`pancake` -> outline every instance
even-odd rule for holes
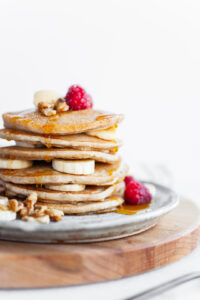
[[[20,185],[9,183],[5,183],[6,189],[10,192],[15,193],[18,195],[28,196],[31,193],[36,192],[38,196],[38,199],[42,199],[47,202],[51,202],[56,203],[56,202],[65,203],[72,203],[94,201],[102,201],[106,198],[110,196],[120,188],[115,185],[109,186],[87,186],[85,190],[84,191],[72,192],[66,192],[50,190],[45,188],[41,188],[33,185],[34,186],[26,185]]]
[[[91,109],[86,109],[88,110],[70,111],[60,113],[50,117],[43,116],[38,110],[29,110],[18,112],[11,113],[7,113],[3,114],[4,124],[6,128],[15,129],[36,133],[41,134],[51,134],[62,135],[79,133],[84,132],[91,130],[105,129],[113,126],[118,123],[123,119],[123,115],[119,114],[113,114],[95,110]]]
[[[0,169],[0,178],[5,182],[10,182],[18,184],[59,184],[70,183],[90,185],[111,185],[122,180],[128,172],[128,166],[119,160],[113,164],[96,163],[95,170],[94,174],[90,175],[75,175],[63,173],[53,170],[51,166],[46,164],[36,165],[32,167],[26,169],[16,170]]]
[[[107,212],[112,211],[118,207],[119,206],[123,204],[124,200],[120,197],[110,197],[101,202],[99,202],[80,204],[76,203],[75,205],[69,204],[57,204],[43,203],[41,199],[40,202],[37,202],[38,205],[44,205],[48,207],[48,208],[52,208],[56,209],[61,210],[66,214],[70,215],[74,214],[78,214],[99,213]]]
[[[13,146],[8,146],[10,147],[1,147],[0,150],[0,158],[14,159],[35,160],[40,160],[51,161],[51,160],[56,158],[65,159],[91,159],[100,162],[108,163],[111,164],[115,162],[120,159],[119,158],[117,154],[111,154],[103,152],[84,150],[77,150],[68,148],[64,149],[53,148],[49,149],[45,148],[29,148]]]
[[[100,149],[102,150],[113,149],[117,147],[120,147],[122,143],[118,140],[114,141],[108,141],[95,137],[87,135],[83,133],[81,134],[60,136],[56,135],[50,135],[46,136],[27,132],[9,129],[2,129],[0,132],[0,138],[4,139],[17,141],[22,142],[27,142],[31,144],[41,146],[39,145],[44,145],[48,148],[53,147],[76,148],[82,150],[96,150]]]

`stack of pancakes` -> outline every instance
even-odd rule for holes
[[[56,114],[55,116],[47,117],[43,115],[37,110],[25,111],[17,113],[7,113],[3,115],[5,129],[0,130],[0,137],[9,140],[15,140],[16,146],[0,147],[0,178],[5,186],[7,193],[18,198],[24,198],[32,192],[36,192],[38,196],[39,202],[47,206],[63,210],[65,214],[83,214],[113,211],[125,201],[121,196],[124,187],[123,180],[126,175],[128,170],[127,166],[123,163],[118,155],[118,150],[121,145],[120,141],[112,138],[118,124],[124,116],[116,114],[105,114],[104,112],[91,109],[86,110],[70,111]]]

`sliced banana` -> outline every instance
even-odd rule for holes
[[[45,185],[46,188],[52,190],[67,192],[76,191],[83,191],[85,189],[85,185],[77,184],[65,184],[61,185]]]
[[[93,174],[95,170],[95,161],[93,160],[68,160],[56,159],[52,161],[52,168],[60,172],[72,174],[82,175],[86,175]]]
[[[27,168],[32,166],[32,161],[24,160],[19,160],[5,159],[1,158],[0,161],[0,169],[20,169]]]
[[[0,197],[0,205],[7,206],[9,205],[9,201],[7,197],[1,196]]]
[[[55,103],[57,99],[61,98],[61,95],[54,91],[48,90],[41,90],[37,92],[34,95],[34,105],[37,107],[40,102],[44,102],[46,103],[53,104]]]
[[[101,130],[91,130],[86,132],[87,135],[93,136],[106,140],[115,140],[116,138],[116,127],[112,127],[107,129]]]
[[[5,210],[4,212],[4,210],[0,210],[0,221],[11,221],[16,219],[16,212],[14,212],[9,210]]]

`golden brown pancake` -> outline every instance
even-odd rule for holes
[[[87,135],[83,133],[79,134],[74,134],[62,136],[54,135],[48,135],[48,136],[16,130],[10,129],[2,129],[0,132],[0,138],[4,139],[17,141],[20,142],[24,142],[39,146],[42,145],[46,146],[48,148],[55,147],[70,148],[74,148],[82,150],[105,150],[114,149],[120,147],[122,143],[118,140],[112,141],[108,141],[95,137]]]
[[[46,164],[36,165],[32,167],[20,170],[16,170],[0,169],[0,178],[5,182],[10,182],[18,184],[37,184],[35,185],[44,184],[60,184],[69,183],[91,185],[111,185],[122,180],[128,172],[128,166],[120,161],[118,161],[112,164],[96,163],[95,168],[95,173],[90,175],[75,175],[63,173],[53,170],[51,166]]]
[[[73,214],[82,214],[107,212],[112,211],[118,207],[118,206],[122,205],[124,201],[121,197],[115,196],[108,198],[103,201],[99,202],[81,203],[76,203],[75,205],[71,204],[61,204],[45,203],[41,200],[36,204],[40,205],[44,205],[48,207],[48,208],[52,208],[61,210],[66,214],[72,215]]]
[[[123,115],[119,114],[113,114],[95,110],[91,109],[86,109],[88,110],[70,111],[64,112],[51,117],[47,117],[43,115],[37,110],[28,110],[19,112],[11,113],[5,113],[3,116],[4,124],[6,128],[15,129],[36,133],[41,134],[45,134],[62,135],[79,133],[88,131],[89,130],[95,130],[108,128],[118,123],[123,119]]]
[[[13,146],[9,146],[11,147],[1,147],[0,150],[0,158],[14,159],[35,160],[41,160],[50,161],[57,158],[69,160],[74,159],[91,159],[100,162],[108,163],[111,164],[115,162],[119,159],[118,155],[114,154],[111,154],[103,152],[95,151],[71,149],[69,148],[63,149],[53,148],[49,149],[45,148],[29,148]]]
[[[32,185],[22,185],[10,183],[5,183],[6,189],[10,192],[14,193],[18,195],[27,196],[31,193],[36,192],[38,196],[38,199],[42,199],[47,202],[54,203],[73,203],[93,201],[102,201],[106,198],[110,196],[116,191],[120,189],[121,188],[114,185],[110,186],[87,186],[85,190],[83,191],[73,192],[69,192],[55,191],[44,188],[39,187]],[[121,185],[123,184],[119,184],[117,185]]]

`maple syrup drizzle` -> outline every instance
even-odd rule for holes
[[[101,120],[108,119],[112,117],[111,115],[101,115],[96,117],[96,121]]]
[[[111,175],[113,174],[115,170],[112,169],[108,171],[109,176],[113,176]]]
[[[49,136],[45,138],[45,144],[46,148],[51,148],[52,147],[51,142],[51,136]]]
[[[115,210],[116,214],[117,213],[128,215],[132,215],[135,214],[139,211],[144,210],[148,208],[149,208],[150,204],[141,204],[137,205],[123,204],[123,205]]]

